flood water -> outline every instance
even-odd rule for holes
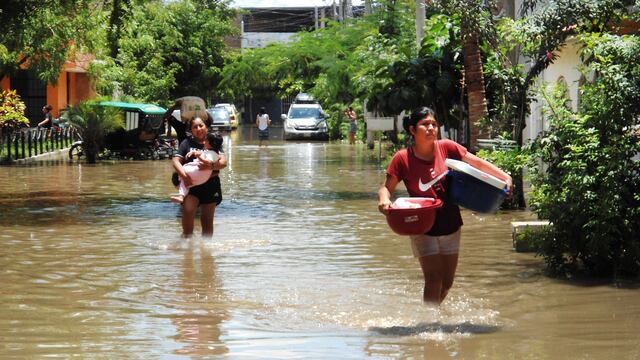
[[[254,129],[241,129],[224,138],[229,165],[221,173],[224,200],[215,213],[215,233],[213,239],[180,239],[180,207],[168,200],[175,191],[169,181],[172,170],[168,160],[108,162],[95,165],[73,164],[63,161],[0,168],[0,358],[68,357],[98,358],[360,359],[364,358],[481,359],[640,359],[640,290],[635,286],[617,287],[612,284],[557,281],[543,276],[541,260],[532,254],[515,253],[511,248],[510,221],[532,219],[527,212],[503,212],[496,215],[480,215],[465,211],[457,279],[447,299],[438,310],[422,305],[422,277],[417,260],[412,257],[408,238],[394,235],[377,209],[377,188],[385,176],[377,163],[377,150],[337,143],[272,141],[267,148],[258,148]]]

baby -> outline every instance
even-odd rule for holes
[[[205,150],[193,150],[188,153],[186,158],[195,157],[194,161],[183,164],[183,168],[190,178],[192,183],[188,188],[181,178],[178,188],[179,188],[179,195],[170,197],[172,202],[181,203],[184,201],[184,197],[189,193],[189,188],[205,183],[211,176],[213,169],[200,169],[198,165],[206,163],[212,164],[218,161],[220,151],[222,147],[223,140],[221,135],[217,132],[207,133],[207,136],[205,146]]]

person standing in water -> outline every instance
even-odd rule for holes
[[[206,137],[205,150],[193,150],[186,154],[186,159],[195,158],[194,161],[184,163],[182,167],[189,176],[192,182],[191,186],[187,187],[184,181],[180,181],[179,186],[179,195],[175,196],[171,196],[171,201],[182,204],[185,196],[189,193],[189,188],[205,183],[211,177],[213,169],[212,167],[218,159],[222,150],[223,137],[217,132],[209,132]],[[201,169],[203,163],[210,166],[205,166]]]
[[[264,107],[261,107],[258,114],[256,118],[256,122],[255,122],[259,132],[259,146],[263,146],[263,142],[266,142],[264,146],[268,145],[269,135],[269,127],[271,123],[271,120]]]
[[[200,169],[212,169],[213,171],[207,181],[203,184],[191,187],[193,182],[190,176],[182,165],[195,160],[195,157],[188,157],[188,154],[193,151],[204,151],[208,130],[203,119],[199,117],[195,117],[189,123],[189,128],[191,131],[191,136],[182,141],[179,146],[178,151],[172,160],[172,164],[180,179],[189,190],[188,194],[184,198],[182,204],[182,219],[183,237],[189,237],[193,234],[194,224],[197,209],[200,207],[201,217],[202,236],[212,237],[214,230],[214,215],[216,207],[222,202],[222,197],[220,179],[218,175],[220,170],[226,167],[227,160],[223,153],[218,154],[218,160],[212,163],[204,162],[199,165]]]
[[[355,144],[355,137],[357,129],[357,116],[354,110],[353,111],[353,107],[349,106],[345,112],[345,114],[349,120],[350,121],[349,128],[348,138],[351,145]]]
[[[415,144],[395,153],[387,169],[385,182],[378,189],[378,210],[387,216],[391,202],[391,195],[402,180],[410,196],[440,198],[443,202],[443,206],[437,210],[435,222],[432,228],[426,233],[410,237],[414,256],[418,258],[424,277],[423,299],[426,303],[439,304],[445,299],[453,283],[458,261],[458,253],[460,244],[462,220],[459,207],[448,199],[446,180],[442,179],[430,188],[426,188],[425,184],[447,171],[445,162],[447,158],[463,161],[480,170],[504,180],[507,184],[510,194],[512,186],[512,180],[510,176],[494,165],[468,152],[466,148],[451,140],[438,138],[438,124],[434,110],[427,107],[421,107],[414,110],[410,117],[405,118],[403,125],[406,132],[412,136]]]

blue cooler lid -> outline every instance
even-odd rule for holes
[[[445,159],[445,165],[450,168],[459,172],[467,174],[499,189],[503,189],[507,186],[506,182],[499,179],[493,176],[475,168],[472,166],[462,161],[451,159]]]

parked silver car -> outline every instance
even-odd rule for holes
[[[284,140],[312,138],[317,139],[328,140],[328,129],[323,110],[319,104],[305,103],[293,103],[289,109],[288,114],[282,114],[281,118],[284,120]]]
[[[211,129],[212,128],[219,130],[224,130],[228,131],[232,130],[232,125],[231,114],[224,108],[220,107],[208,108],[207,111],[212,119]]]
[[[231,128],[233,129],[237,128],[240,121],[240,114],[234,104],[226,103],[219,103],[214,106],[216,108],[222,108],[226,110],[230,113],[230,118]]]

